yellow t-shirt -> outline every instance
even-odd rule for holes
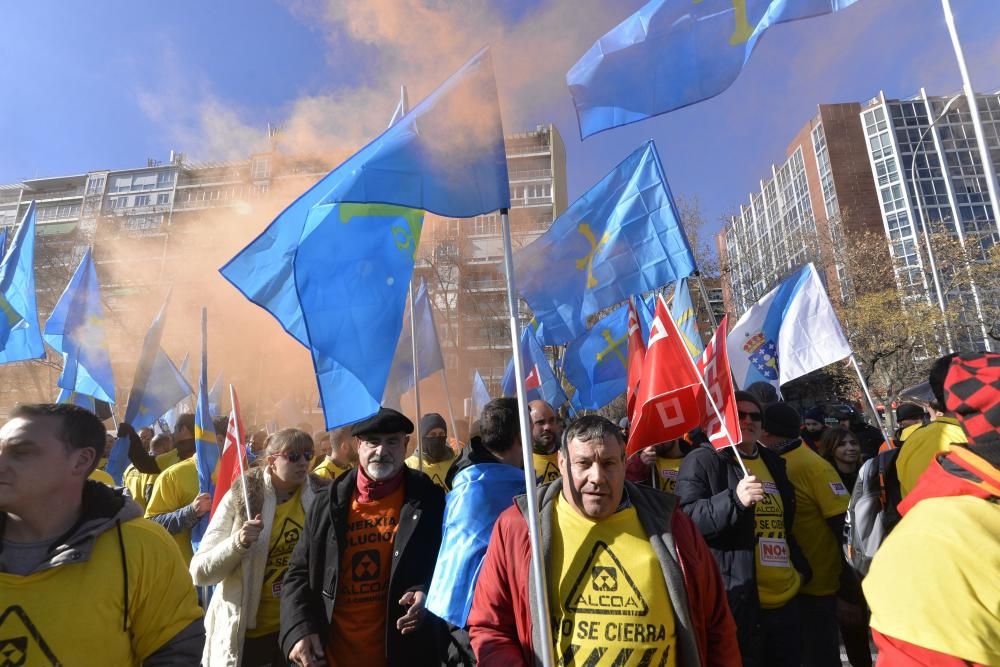
[[[258,637],[277,632],[280,624],[280,598],[282,582],[293,550],[302,532],[305,520],[305,512],[302,506],[301,498],[302,486],[287,500],[276,507],[271,531],[269,547],[259,606],[257,611],[255,628],[246,632],[248,637]]]
[[[121,524],[122,543],[114,526],[97,536],[89,560],[59,566],[25,576],[0,573],[0,664],[39,667],[51,665],[71,665],[75,667],[138,666],[172,637],[202,616],[188,572],[175,545],[163,528],[144,519],[135,519]],[[128,633],[122,630],[125,596],[125,569],[128,577]],[[123,569],[121,543],[124,547],[127,567]]]
[[[116,485],[111,475],[101,468],[97,468],[89,475],[88,479],[100,482],[111,487],[115,487]]]
[[[1000,665],[1000,563],[1000,504],[968,496],[927,498],[914,505],[882,543],[863,582],[865,596],[872,611],[871,626],[883,634],[922,647],[984,665]]]
[[[139,472],[131,463],[125,470],[123,474],[123,485],[129,492],[135,502],[145,511],[146,501],[143,483],[143,473]]]
[[[544,455],[533,452],[532,455],[534,469],[537,483],[542,484],[547,483],[559,478],[561,474],[558,468],[558,463],[557,461],[558,451],[551,454]]]
[[[557,496],[549,574],[550,605],[557,658],[572,657],[559,664],[634,667],[641,665],[676,666],[676,634],[674,613],[659,562],[640,523],[635,509],[630,507],[600,521],[593,521],[579,514],[561,495]]]
[[[764,484],[765,497],[755,505],[755,514],[757,545],[755,559],[758,594],[762,608],[772,609],[781,607],[797,594],[801,584],[800,577],[792,564],[785,531],[783,505],[780,494],[772,476],[760,457],[743,455],[743,459],[750,473]]]
[[[916,485],[917,481],[938,453],[950,451],[952,443],[967,443],[967,438],[964,431],[955,419],[950,417],[939,417],[933,421],[913,431],[906,440],[896,460],[896,465],[902,496],[908,494]]]
[[[176,449],[172,449],[155,457],[156,462],[161,472],[162,472],[180,461],[180,459]]]
[[[842,566],[839,543],[825,520],[847,512],[850,493],[831,464],[804,444],[782,455],[786,462],[787,474],[794,487],[796,496],[796,510],[793,533],[812,569],[813,575],[809,582],[802,585],[800,593],[816,596],[834,595],[838,589]]]
[[[677,481],[678,473],[683,458],[670,458],[657,456],[656,460],[657,480],[657,488],[670,493],[674,493]]]
[[[335,480],[350,470],[352,467],[341,467],[326,457],[322,462],[313,469],[312,474],[325,479]]]
[[[199,493],[199,484],[195,461],[193,457],[171,466],[157,477],[145,513],[146,518],[151,518],[157,515],[173,512],[191,504]],[[193,555],[190,528],[172,535],[185,559],[185,563],[189,564]]]
[[[448,489],[445,482],[446,476],[448,471],[455,460],[455,456],[446,460],[434,463],[424,461],[423,466],[423,472],[430,477],[435,484],[447,491]],[[415,454],[405,459],[405,465],[414,470],[419,470],[419,457]]]

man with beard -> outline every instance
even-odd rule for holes
[[[800,432],[800,436],[803,442],[809,446],[813,451],[818,451],[818,444],[826,428],[825,419],[825,414],[822,407],[816,406],[804,412],[802,416],[802,428]]]
[[[425,612],[425,602],[440,544],[445,494],[428,477],[403,465],[412,422],[394,409],[381,408],[378,413],[354,425],[351,431],[358,447],[359,467],[341,476],[315,499],[289,564],[282,588],[280,643],[289,660],[300,667],[360,665],[381,667],[437,665],[436,637],[445,631],[439,619]]]
[[[533,452],[533,464],[537,481],[542,484],[552,481],[560,476],[557,459],[561,438],[563,425],[561,420],[550,404],[542,400],[529,401],[530,416],[532,428]]]
[[[312,474],[330,480],[335,480],[356,466],[358,461],[358,453],[353,439],[350,435],[350,426],[344,426],[329,432],[331,447],[321,463],[314,469]]]
[[[448,471],[457,456],[448,443],[447,428],[444,418],[439,413],[427,413],[419,421],[419,434],[423,451],[423,460],[422,471],[430,477],[433,482],[447,491],[448,487],[445,481]],[[413,454],[405,460],[405,464],[412,469],[421,471],[421,463],[419,450],[415,450]]]

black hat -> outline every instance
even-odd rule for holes
[[[422,438],[431,430],[435,428],[441,428],[447,432],[447,426],[443,417],[437,413],[427,413],[422,416],[419,423],[420,427],[419,431]]]
[[[782,402],[777,402],[766,406],[763,412],[763,430],[772,435],[789,438],[800,437],[801,419],[799,413],[789,404]]]
[[[746,391],[736,390],[734,396],[736,402],[749,402],[753,404],[762,412],[762,406],[758,398],[753,394]]]
[[[765,405],[776,402],[780,400],[777,389],[770,383],[763,381],[759,381],[753,383],[747,387],[745,391],[755,396],[761,405]]]
[[[921,420],[927,415],[926,411],[920,406],[914,403],[905,402],[900,404],[899,404],[896,410],[896,418],[898,422],[906,420]]]
[[[351,436],[358,436],[371,433],[397,433],[412,434],[414,427],[412,421],[399,412],[390,408],[382,407],[375,415],[354,424],[351,429]]]

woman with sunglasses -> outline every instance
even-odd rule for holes
[[[287,664],[278,643],[281,584],[293,549],[297,543],[305,521],[305,509],[326,481],[309,474],[314,448],[312,437],[299,429],[283,429],[267,437],[262,454],[245,475],[245,493],[243,481],[235,480],[212,517],[207,532],[191,563],[190,570],[196,586],[217,586],[205,615],[206,639],[202,664],[231,667],[258,667]]]

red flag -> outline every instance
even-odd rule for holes
[[[639,387],[646,351],[646,346],[643,339],[637,311],[635,306],[634,297],[629,299],[628,310],[628,358],[627,381],[627,404],[626,413],[629,418],[630,424],[635,420],[634,416],[637,392]]]
[[[652,324],[643,366],[642,379],[636,395],[636,409],[627,447],[627,456],[642,448],[681,437],[703,422],[704,394],[698,372],[662,297],[657,300],[655,317]]]
[[[704,410],[705,418],[702,428],[712,445],[717,449],[737,445],[742,439],[732,378],[725,341],[727,333],[727,316],[725,316],[698,361],[697,366],[709,390],[704,396]],[[722,415],[724,423],[718,418]]]
[[[232,404],[224,446],[219,465],[218,477],[215,489],[210,516],[214,513],[226,492],[230,489],[232,484],[247,468],[246,452],[244,446],[244,432],[240,412],[238,398],[234,388],[230,385]]]

